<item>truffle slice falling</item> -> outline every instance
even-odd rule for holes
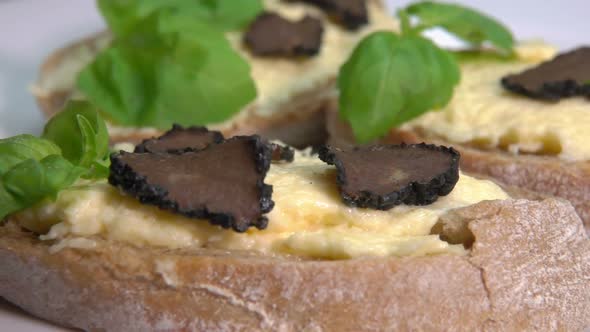
[[[315,55],[319,52],[321,45],[323,33],[322,21],[307,15],[301,20],[297,22],[292,22],[282,17],[275,13],[266,12],[259,15],[251,25],[245,35],[244,40],[245,44],[249,47],[253,54],[261,56],[308,56]]]
[[[456,150],[442,146],[428,145],[423,143],[412,145],[380,145],[364,147],[356,147],[349,150],[343,150],[326,146],[322,147],[319,152],[320,159],[331,165],[335,165],[337,169],[337,182],[342,198],[348,206],[387,210],[399,204],[418,205],[425,205],[430,204],[437,200],[439,196],[447,195],[452,191],[459,177],[458,166],[460,155]]]
[[[210,145],[202,151],[191,151],[179,154],[157,153],[122,153],[111,155],[111,174],[108,180],[111,184],[136,197],[141,203],[153,205],[192,218],[209,219],[211,223],[243,233],[251,226],[261,229],[266,228],[268,220],[263,214],[270,212],[275,204],[271,199],[272,187],[263,182],[270,165],[271,151],[269,146],[263,143],[258,136],[239,136],[218,144]]]
[[[367,5],[366,0],[290,0],[294,2],[297,1],[304,2],[318,6],[329,16],[334,20],[349,30],[355,30],[363,25],[369,23]]]
[[[545,100],[558,100],[562,98],[576,96],[586,96],[590,97],[590,47],[583,47],[572,51],[558,55],[553,59],[540,64],[539,66],[526,70],[518,74],[509,75],[501,79],[501,83],[507,90],[533,98]]]
[[[135,153],[176,153],[194,150],[199,150],[204,148],[211,144],[219,144],[224,140],[223,135],[217,131],[210,131],[204,127],[191,127],[185,128],[179,125],[174,125],[173,128],[158,138],[154,138],[145,140],[140,144],[135,147]]]

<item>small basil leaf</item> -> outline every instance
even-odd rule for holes
[[[195,24],[179,33],[177,27],[186,25],[171,20],[169,15],[161,15],[160,35],[115,42],[112,47],[100,54],[93,63],[79,75],[78,85],[92,103],[98,106],[106,117],[118,124],[128,126],[148,126],[167,129],[175,123],[186,125],[202,125],[220,122],[229,118],[255,98],[256,91],[248,63],[235,52],[220,31],[214,30],[202,24]]]
[[[263,3],[259,0],[240,0],[239,3],[234,0],[201,0],[201,3],[208,4],[209,10],[207,14],[207,21],[221,29],[226,30],[234,30],[243,28],[247,25],[258,15],[264,10]]]
[[[475,10],[470,8],[455,4],[427,1],[422,1],[411,5],[405,9],[407,13],[416,17],[420,20],[419,30],[435,27],[440,27],[455,35],[461,39],[476,46],[479,46],[486,41],[505,53],[511,53],[513,47],[514,41],[512,34],[504,25],[494,19]]]
[[[8,170],[24,160],[31,159],[39,160],[51,154],[61,154],[61,151],[59,147],[50,141],[30,135],[24,134],[4,139],[0,139],[0,176]]]
[[[63,111],[50,120],[44,129],[44,138],[39,138],[29,135],[22,135],[0,140],[0,220],[10,214],[31,206],[46,198],[55,198],[60,191],[70,186],[82,176],[91,179],[103,178],[108,176],[108,135],[105,123],[94,109],[86,102],[70,102]]]
[[[137,10],[132,9],[137,6],[134,1],[102,0],[98,0],[97,5],[109,28],[116,36],[126,35],[130,31],[137,25],[141,17],[138,17]]]
[[[263,6],[261,0],[169,0],[165,1],[157,0],[130,1],[126,0],[99,0],[98,5],[110,28],[118,37],[125,37],[136,32],[150,16],[160,13],[166,13],[180,19],[190,19],[224,31],[236,30],[244,27],[263,11]]]
[[[401,37],[389,32],[376,32],[365,38],[357,47],[350,58],[341,68],[338,83],[340,91],[340,115],[349,122],[358,141],[364,143],[383,135],[391,128],[418,116],[434,108],[442,107],[448,103],[455,87],[460,79],[459,69],[452,55],[440,49],[430,41],[419,36],[411,35]]]
[[[109,138],[107,129],[104,122],[94,107],[85,101],[70,101],[66,106],[64,110],[56,115],[46,124],[43,135],[43,138],[53,141],[60,147],[64,157],[74,164],[86,167],[90,166],[93,161],[104,159],[108,153]]]
[[[7,192],[2,183],[0,180],[0,222],[8,215],[23,209],[27,206],[22,205],[18,202]]]
[[[0,194],[0,197],[2,205],[8,205],[5,213],[11,213],[27,207],[31,206],[47,197],[55,198],[58,192],[72,185],[86,170],[86,169],[72,165],[69,161],[58,155],[51,155],[44,158],[40,161],[33,159],[26,160],[16,165],[4,174],[0,182],[2,184],[4,193]],[[7,215],[0,215],[0,219]]]
[[[87,118],[79,114],[76,117],[76,118],[81,135],[82,148],[82,152],[81,157],[78,164],[82,166],[88,166],[93,163],[95,159],[102,159],[108,149],[108,140],[106,150],[99,155],[97,144],[97,135],[91,123],[87,119]]]
[[[509,55],[505,55],[494,52],[488,52],[480,50],[463,50],[461,51],[457,51],[451,52],[457,61],[461,63],[466,62],[484,61],[501,62],[509,62],[519,59],[515,52]]]
[[[45,197],[55,198],[58,192],[69,187],[75,183],[88,169],[74,165],[64,158],[56,155],[52,155],[47,157],[40,161],[42,168],[45,173],[45,181],[42,185],[46,193]]]
[[[91,164],[89,169],[81,176],[82,178],[91,180],[94,179],[101,179],[106,178],[110,175],[110,171],[109,164],[110,166],[110,161],[106,160],[104,161],[95,161]]]

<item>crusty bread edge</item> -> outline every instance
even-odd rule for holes
[[[280,257],[243,256],[237,253],[210,252],[201,250],[170,250],[138,248],[120,243],[99,240],[93,249],[65,249],[53,254],[49,253],[49,245],[9,223],[0,228],[0,295],[35,315],[62,325],[90,330],[196,330],[236,331],[257,330],[282,331],[308,330],[319,331],[439,330],[579,330],[590,325],[590,279],[590,244],[579,219],[568,201],[549,199],[541,202],[522,200],[488,201],[454,211],[454,218],[468,220],[468,226],[477,239],[469,256],[446,256],[391,258],[365,258],[343,261],[310,261]]]

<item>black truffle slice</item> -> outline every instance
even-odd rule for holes
[[[502,85],[508,90],[520,94],[537,99],[556,101],[562,98],[576,96],[590,96],[590,47],[583,47],[572,51],[558,55],[552,60],[545,62],[534,68],[529,69],[517,74],[508,75],[501,80]]]
[[[460,155],[456,150],[442,146],[429,145],[423,143],[412,145],[380,145],[364,147],[356,147],[349,150],[343,150],[326,146],[322,147],[319,152],[320,159],[331,165],[335,165],[337,169],[337,183],[344,202],[349,206],[385,210],[401,204],[416,205],[425,205],[433,203],[440,196],[446,195],[451,192],[459,178],[458,166]]]
[[[299,1],[309,3],[318,6],[329,16],[334,20],[349,30],[355,30],[361,26],[367,24],[369,21],[366,0],[290,0],[293,1]]]
[[[118,153],[111,156],[111,174],[108,180],[111,184],[136,197],[142,204],[150,204],[192,218],[209,219],[211,223],[243,233],[251,226],[261,229],[266,228],[268,220],[263,214],[270,212],[275,204],[271,199],[272,187],[263,182],[270,165],[271,151],[268,145],[263,143],[258,136],[238,136],[219,144],[209,145],[205,150],[184,152],[180,154],[158,153]]]
[[[219,144],[224,140],[223,135],[217,131],[210,131],[204,127],[191,127],[185,128],[179,125],[174,125],[173,128],[158,138],[154,138],[145,140],[140,144],[136,146],[134,151],[137,153],[176,153],[194,150],[199,150],[204,148],[211,144]]]
[[[272,150],[272,161],[280,161],[293,162],[294,158],[294,151],[291,147],[278,144],[274,143],[270,143],[270,146]]]
[[[297,22],[292,22],[287,20],[275,13],[266,12],[259,15],[251,25],[245,35],[244,40],[245,44],[249,47],[252,53],[261,56],[310,56],[315,55],[319,52],[321,45],[323,33],[322,21],[307,15],[301,20]]]

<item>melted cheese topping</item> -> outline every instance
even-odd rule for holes
[[[206,247],[237,250],[255,250],[269,254],[292,254],[325,259],[340,259],[364,256],[385,256],[428,255],[446,253],[462,254],[466,252],[461,245],[451,245],[430,234],[431,229],[441,215],[450,210],[474,204],[484,200],[505,199],[509,196],[495,184],[463,175],[451,193],[428,206],[399,206],[387,211],[353,208],[344,205],[337,190],[335,179],[335,168],[324,163],[317,158],[298,153],[294,163],[276,164],[272,165],[265,182],[273,185],[275,206],[269,214],[269,226],[264,230],[251,229],[242,234],[212,226],[207,221],[190,219],[149,206],[140,204],[136,199],[122,194],[116,189],[104,182],[88,184],[61,192],[56,202],[46,203],[18,214],[15,218],[22,226],[45,234],[41,238],[45,240],[58,240],[57,249],[71,245],[81,246],[92,244],[79,238],[97,235],[109,239],[123,241],[138,245],[174,248],[189,247]]]
[[[404,126],[404,128],[419,129],[452,142],[473,144],[481,148],[499,148],[515,153],[529,153],[553,155],[566,160],[590,160],[590,132],[587,127],[590,122],[590,102],[584,98],[566,98],[556,103],[540,101],[521,96],[507,91],[500,84],[501,78],[508,74],[521,72],[553,57],[555,53],[553,49],[545,45],[537,44],[518,48],[519,61],[508,62],[478,61],[467,62],[462,65],[462,81],[456,89],[452,101],[442,110],[428,113]]]
[[[242,44],[243,32],[228,33],[227,37],[232,45],[251,65],[251,73],[257,89],[257,98],[240,113],[215,127],[219,129],[223,129],[232,125],[248,114],[248,109],[253,109],[259,116],[271,116],[295,96],[311,91],[319,91],[335,78],[341,65],[345,62],[359,41],[369,33],[380,30],[398,30],[398,23],[375,1],[368,1],[369,24],[354,31],[349,31],[330,21],[321,10],[314,6],[296,2],[291,3],[280,0],[264,0],[266,10],[273,11],[291,20],[300,20],[307,14],[323,18],[324,26],[323,40],[319,54],[310,58],[293,59],[269,58],[253,56]],[[79,72],[92,61],[98,52],[108,46],[111,37],[106,36],[99,39],[94,47],[82,46],[70,53],[50,75],[46,75],[32,89],[36,95],[46,95],[52,92],[75,89],[75,80]],[[131,129],[113,126],[109,128],[111,135],[124,134]],[[334,90],[329,89],[326,94],[335,94]]]

